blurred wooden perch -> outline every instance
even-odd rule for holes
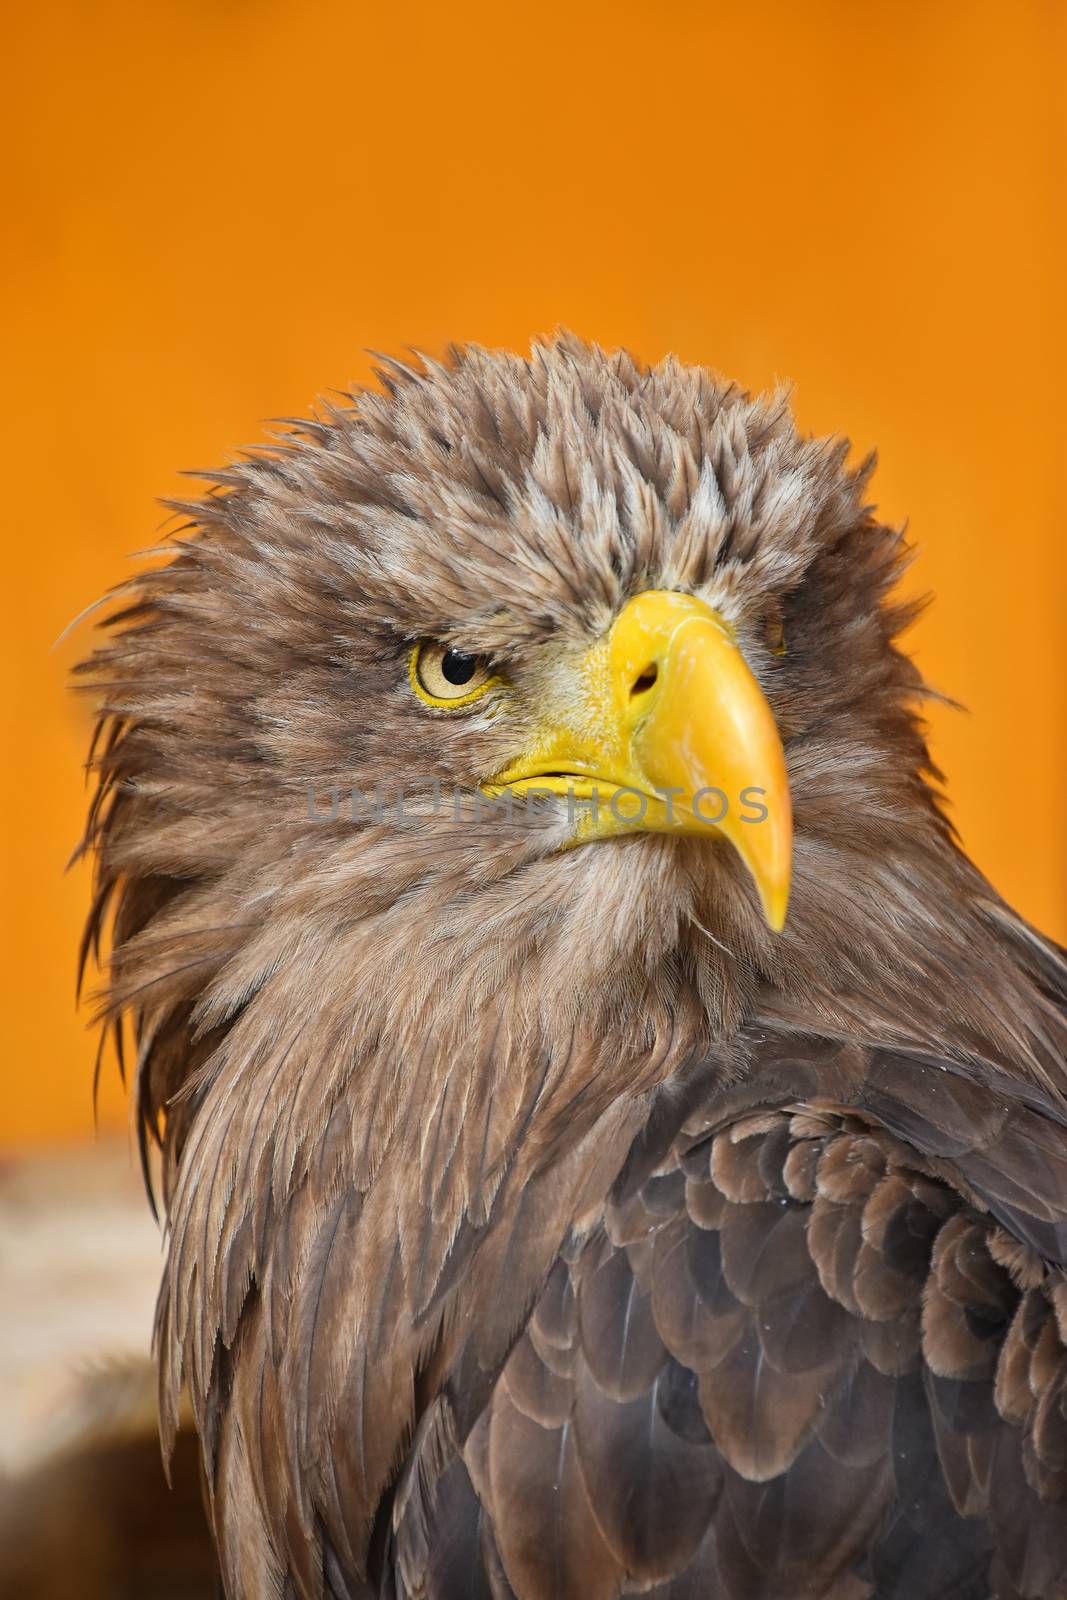
[[[215,1595],[214,1563],[201,1505],[195,1440],[183,1434],[175,1459],[173,1492],[166,1487],[156,1432],[154,1367],[149,1350],[153,1308],[161,1264],[160,1238],[124,1141],[5,1160],[0,1169],[0,1415],[0,1592],[34,1600],[77,1594],[87,1600],[198,1600]]]

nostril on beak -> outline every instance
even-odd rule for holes
[[[631,688],[631,698],[634,698],[652,688],[657,681],[658,673],[658,665],[653,661],[645,667],[635,680]]]

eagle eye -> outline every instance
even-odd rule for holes
[[[477,698],[495,681],[486,657],[469,653],[431,640],[423,640],[414,648],[410,660],[410,675],[412,686],[421,699],[430,705],[452,709],[464,705]]]

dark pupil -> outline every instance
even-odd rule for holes
[[[456,686],[461,686],[469,682],[475,673],[477,665],[477,657],[451,648],[444,653],[441,666],[442,673],[447,682]]]

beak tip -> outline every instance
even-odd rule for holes
[[[770,929],[777,934],[783,931],[787,918],[789,902],[789,882],[780,885],[770,886],[759,886],[761,904],[765,920]]]

